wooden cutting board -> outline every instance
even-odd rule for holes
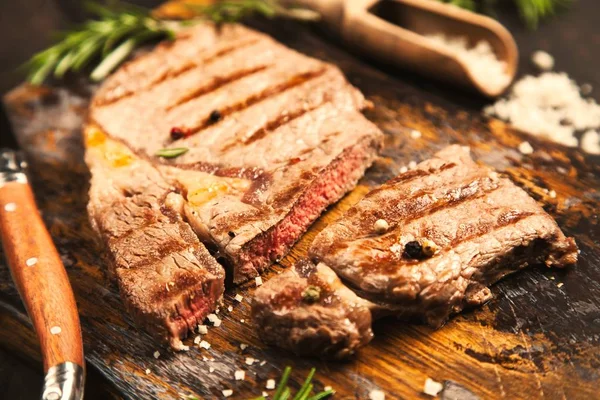
[[[356,189],[323,215],[283,261],[264,277],[265,281],[303,256],[314,235],[371,189],[395,175],[411,161],[420,161],[451,142],[469,145],[477,159],[504,172],[522,186],[554,216],[567,235],[574,235],[581,250],[580,263],[567,270],[552,270],[538,265],[508,278],[492,288],[496,297],[484,306],[456,317],[438,331],[418,324],[388,319],[375,323],[375,340],[348,362],[330,362],[299,358],[262,344],[250,322],[249,303],[255,284],[228,289],[220,315],[224,323],[204,337],[212,348],[175,354],[156,345],[149,336],[138,330],[123,310],[117,291],[104,275],[106,266],[85,213],[89,173],[83,161],[80,129],[93,88],[76,82],[63,87],[35,89],[24,84],[6,96],[5,101],[20,144],[28,156],[37,201],[69,273],[81,313],[88,366],[105,376],[118,396],[131,399],[176,398],[192,394],[200,398],[222,398],[222,389],[234,389],[233,398],[245,399],[260,395],[268,378],[278,379],[285,365],[293,366],[291,385],[297,389],[311,366],[317,367],[316,389],[329,385],[337,390],[336,398],[366,399],[372,389],[383,389],[387,399],[429,397],[421,392],[427,377],[445,383],[442,399],[506,398],[597,399],[600,380],[600,251],[598,217],[600,206],[600,159],[516,132],[502,123],[454,107],[396,78],[382,74],[298,26],[272,25],[268,32],[291,47],[339,65],[350,79],[375,105],[367,114],[387,134],[384,152]],[[0,345],[35,358],[35,339],[3,260],[0,269]],[[536,151],[525,157],[516,148],[527,139]],[[234,381],[234,370],[247,371],[244,381]],[[236,292],[245,297],[241,304],[232,300]],[[413,128],[423,133],[420,138],[410,137]],[[246,356],[261,361],[246,365]],[[161,353],[157,360],[152,354],[157,350]]]

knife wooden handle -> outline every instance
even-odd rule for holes
[[[27,182],[3,182],[0,187],[0,230],[3,246],[12,276],[37,333],[40,342],[45,372],[62,365],[68,365],[70,369],[78,368],[68,363],[73,363],[80,367],[83,375],[84,361],[81,332],[76,303],[68,277],[59,255],[37,209],[32,191]],[[57,392],[46,398],[65,399],[64,388],[60,394]]]

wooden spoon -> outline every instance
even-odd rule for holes
[[[347,45],[382,61],[414,70],[420,73],[477,90],[486,96],[493,97],[500,95],[507,88],[514,78],[518,62],[518,53],[516,44],[511,34],[498,22],[490,18],[436,1],[428,0],[301,0],[300,4],[320,13],[325,24],[341,37]],[[443,32],[447,36],[465,36],[471,46],[482,40],[489,42],[498,59],[506,63],[506,82],[500,85],[476,75],[471,67],[451,49],[424,36]]]

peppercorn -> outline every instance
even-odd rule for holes
[[[212,111],[209,117],[209,121],[212,123],[215,123],[219,121],[222,117],[221,113],[217,110],[213,110],[215,111]]]
[[[174,140],[178,140],[184,137],[185,136],[184,132],[181,128],[177,127],[173,127],[170,132],[171,139]]]
[[[311,285],[306,288],[302,293],[302,297],[305,302],[310,303],[314,303],[318,301],[320,297],[321,293],[321,289],[320,287]]]
[[[404,252],[404,256],[407,258],[415,259],[419,259],[423,257],[423,250],[421,244],[417,241],[410,241],[405,244]]]

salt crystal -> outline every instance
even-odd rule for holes
[[[385,394],[383,391],[379,390],[371,390],[369,394],[369,399],[372,400],[384,400],[385,398]]]
[[[264,366],[266,363],[266,361],[264,360],[260,362],[260,366]]]
[[[241,350],[245,350],[248,346],[247,344],[242,344],[244,343],[240,344],[240,348]]]
[[[413,129],[412,131],[411,129],[410,135],[412,139],[417,139],[421,138],[422,134],[419,130],[417,130]]]
[[[194,344],[199,344],[201,341],[202,340],[200,335],[199,335],[195,337],[194,340]]]
[[[159,351],[155,351],[153,354],[154,358],[157,359],[160,357],[160,353]]]
[[[565,284],[563,283],[558,283],[557,286],[559,288],[560,288]]]
[[[257,286],[261,286],[263,283],[262,278],[259,276],[255,278],[256,287]]]
[[[208,329],[206,325],[199,325],[198,328],[198,332],[201,334],[206,334],[208,333]]]
[[[245,319],[240,319],[240,323],[244,323],[245,321]]]
[[[520,143],[518,147],[519,151],[523,154],[528,155],[533,153],[534,151],[534,150],[530,143],[526,141],[525,141],[521,143]]]
[[[555,191],[554,190],[550,190],[548,194],[550,198],[556,198],[557,195]]]
[[[248,365],[252,365],[255,361],[254,358],[250,357],[248,357],[245,359],[245,363]]]
[[[150,374],[151,372],[151,370],[150,369],[146,369],[145,372],[146,374]]]
[[[553,69],[554,65],[554,58],[548,53],[544,51],[538,50],[533,53],[531,57],[532,63],[541,71],[548,71]]]
[[[51,326],[50,332],[52,335],[56,335],[60,334],[62,330],[60,326],[53,326],[52,328]]]
[[[228,397],[232,396],[233,392],[233,390],[229,389],[225,389],[227,390],[222,390],[222,393],[224,397]]]
[[[236,294],[236,297],[235,295],[234,300],[239,301],[237,302],[242,302],[243,298],[244,297],[238,294]]]
[[[245,378],[245,371],[241,370],[237,370],[234,372],[235,380],[244,380]]]
[[[211,346],[209,342],[202,340],[199,344],[200,347],[209,350]]]
[[[268,398],[268,393],[264,391],[262,392],[262,396],[266,398],[267,396]]]
[[[211,373],[215,371],[215,368],[213,367],[209,367],[209,373]]]
[[[415,169],[417,165],[416,161],[410,161],[408,165],[408,168],[411,170]]]
[[[431,396],[437,396],[439,392],[443,389],[443,385],[440,383],[433,380],[429,378],[427,378],[424,387],[423,392]]]
[[[409,169],[405,166],[402,166],[399,171],[402,175],[402,173],[406,173],[408,170]]]
[[[332,387],[330,386],[325,386],[324,389],[324,391],[328,391],[332,390]]]
[[[266,383],[266,389],[268,389],[270,390],[275,388],[276,383],[274,379],[268,379]]]
[[[231,306],[227,306],[229,307],[227,308],[229,312],[232,312],[233,310],[233,306],[229,305]]]

